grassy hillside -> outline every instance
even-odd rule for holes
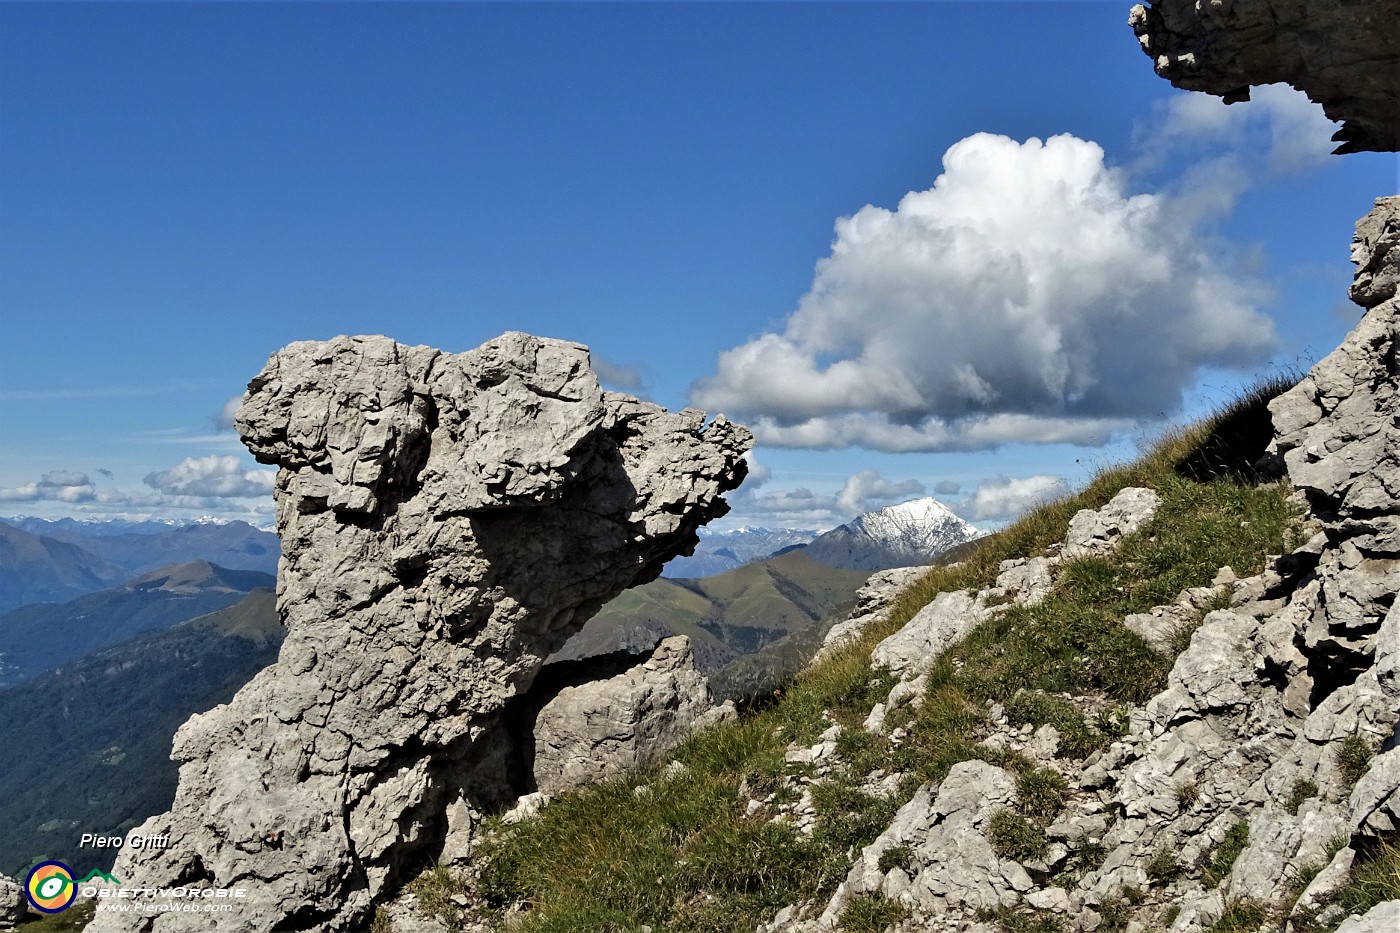
[[[1120,705],[1142,702],[1161,689],[1174,659],[1158,653],[1120,623],[1124,615],[1170,601],[1184,587],[1206,585],[1223,564],[1246,576],[1260,571],[1266,556],[1296,547],[1297,519],[1285,485],[1262,482],[1251,467],[1261,451],[1267,401],[1282,385],[1260,390],[1217,417],[1167,438],[1133,464],[1105,470],[1080,494],[1037,510],[997,535],[981,540],[957,566],[936,568],[901,596],[883,625],[786,686],[780,703],[694,737],[673,755],[686,769],[668,778],[659,767],[555,801],[531,822],[495,828],[476,881],[435,869],[413,884],[422,902],[453,926],[460,922],[448,895],[466,892],[477,910],[522,933],[586,930],[752,931],[784,906],[828,895],[845,875],[855,854],[875,837],[922,782],[940,780],[955,763],[994,754],[976,744],[987,728],[987,702],[1007,703],[1025,723],[1055,723],[1071,756],[1083,758],[1111,740],[1121,725]],[[990,585],[1002,559],[1033,556],[1061,539],[1076,510],[1099,507],[1128,485],[1155,487],[1163,500],[1154,520],[1109,555],[1066,563],[1050,597],[1035,608],[1015,607],[947,652],[930,672],[927,699],[915,710],[901,708],[888,723],[903,730],[903,742],[867,732],[859,724],[893,682],[869,667],[869,651],[940,591]],[[785,762],[788,744],[813,745],[833,719],[844,727],[837,749],[849,768],[812,787],[816,824],[809,836],[786,824],[746,818],[747,802],[792,794],[783,777],[813,766]],[[892,800],[862,793],[857,782],[876,767],[907,775]],[[860,902],[857,912],[845,918],[846,930],[880,930],[896,918],[879,915],[880,905]],[[1097,698],[1102,714],[1088,719],[1052,695],[1060,690]],[[1000,755],[995,763],[1019,772],[1028,767],[1025,759]]]
[[[680,633],[690,637],[700,669],[710,673],[799,631],[808,630],[850,601],[869,574],[863,571],[837,570],[814,562],[798,551],[750,564],[715,576],[699,579],[660,579],[622,593],[593,617],[560,656],[578,658],[651,643],[659,637]]]
[[[22,606],[0,615],[0,687],[10,687],[26,678],[105,647],[234,605],[254,588],[275,586],[275,578],[261,572],[230,570],[200,560],[153,571],[116,587],[84,595],[65,603],[40,603]]]
[[[77,545],[46,536],[33,534],[0,521],[0,611],[35,602],[62,602],[118,582],[124,575],[121,569],[99,556]]]
[[[109,867],[114,850],[77,849],[80,834],[121,835],[145,818],[168,807],[174,795],[177,767],[169,758],[172,734],[191,715],[227,701],[238,688],[274,659],[283,635],[269,590],[255,590],[229,608],[97,652],[0,693],[0,735],[8,748],[27,751],[0,759],[0,871],[14,876],[42,858],[59,858],[81,871]]]

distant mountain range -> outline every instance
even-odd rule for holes
[[[0,522],[0,612],[33,603],[65,601],[118,584],[122,581],[167,565],[202,560],[233,570],[250,570],[275,575],[279,551],[277,536],[240,521],[172,525],[156,522],[83,522],[67,519],[13,518]]]
[[[722,533],[700,528],[700,542],[692,556],[674,558],[662,573],[667,578],[700,578],[722,573],[753,562],[801,548],[815,562],[843,569],[876,570],[927,563],[950,548],[981,536],[982,532],[954,514],[948,507],[930,496],[863,514],[847,524],[826,532],[803,529],[770,529],[762,527],[746,527]]]
[[[699,530],[700,542],[692,556],[674,558],[664,567],[663,576],[670,578],[698,578],[712,576],[776,554],[790,548],[807,544],[816,538],[821,532],[802,529],[771,529],[760,527],[745,527],[726,532],[715,532],[703,527]]]
[[[668,635],[683,634],[690,638],[699,669],[713,673],[740,656],[756,651],[796,630],[809,627],[852,598],[868,574],[861,572],[840,570],[816,564],[798,550],[702,579],[662,579],[622,592],[587,623],[554,658],[575,659],[624,650],[644,650]]]
[[[274,659],[284,635],[271,589],[255,589],[228,608],[92,652],[0,692],[0,742],[14,753],[0,757],[0,870],[18,878],[30,865],[47,858],[61,859],[84,871],[109,868],[116,850],[78,849],[79,834],[121,835],[153,813],[166,809],[173,799],[178,765],[169,759],[173,733],[189,717],[230,699],[239,688]]]
[[[33,603],[0,614],[0,687],[7,687],[72,659],[150,631],[168,628],[176,623],[232,605],[254,589],[275,587],[275,576],[257,571],[233,570],[200,560],[161,568],[135,578],[119,586],[84,595],[64,603]]]

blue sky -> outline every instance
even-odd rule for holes
[[[270,518],[269,482],[219,416],[273,350],[291,341],[371,332],[460,352],[511,328],[587,343],[613,382],[672,408],[700,401],[760,428],[756,473],[727,522],[827,526],[860,509],[935,491],[975,521],[996,525],[1032,497],[1076,484],[1170,420],[1198,414],[1255,374],[1314,361],[1334,347],[1358,316],[1344,301],[1352,223],[1397,183],[1394,155],[1325,156],[1325,122],[1289,91],[1228,108],[1158,80],[1126,24],[1127,2],[904,4],[2,4],[0,16],[0,514]]]

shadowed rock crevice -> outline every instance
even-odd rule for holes
[[[259,674],[227,705],[191,719],[177,734],[173,756],[183,763],[173,809],[146,822],[143,833],[170,832],[167,851],[123,851],[114,872],[130,885],[161,886],[195,875],[218,887],[235,880],[249,891],[246,909],[214,916],[165,913],[139,919],[101,913],[93,929],[216,930],[342,929],[364,924],[374,903],[404,880],[406,868],[442,854],[459,804],[478,809],[510,800],[505,748],[491,744],[508,703],[528,690],[544,661],[599,608],[623,589],[655,578],[668,558],[694,549],[698,527],[728,510],[720,495],[743,480],[749,432],[719,417],[709,424],[698,410],[675,413],[600,389],[582,346],[512,332],[462,355],[366,336],[292,345],[274,355],[253,382],[236,418],[241,436],[260,461],[280,466],[275,488],[282,552],[277,607],[289,630],[277,663]],[[280,846],[264,845],[268,831],[282,833]]]

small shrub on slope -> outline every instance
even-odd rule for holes
[[[1208,888],[1217,886],[1229,875],[1235,862],[1248,844],[1249,834],[1249,826],[1247,822],[1242,821],[1235,824],[1228,830],[1224,839],[1212,852],[1202,876],[1202,880]]]
[[[1013,810],[1003,809],[993,815],[989,827],[988,835],[994,849],[998,855],[1020,862],[1034,861],[1045,855],[1048,849],[1048,839],[1043,829]]]
[[[1319,787],[1314,781],[1307,779],[1298,779],[1293,786],[1285,808],[1290,815],[1296,815],[1299,809],[1304,802],[1317,796],[1319,792]]]
[[[1270,913],[1264,906],[1247,899],[1227,901],[1222,915],[1209,927],[1208,933],[1256,933],[1270,918]]]
[[[882,933],[890,926],[909,917],[909,911],[907,907],[878,893],[860,893],[850,899],[840,917],[840,929],[849,933]]]
[[[1365,774],[1377,752],[1377,746],[1360,735],[1354,735],[1344,738],[1337,746],[1335,752],[1338,768],[1347,786],[1353,786]]]
[[[1017,781],[1017,805],[1026,815],[1043,822],[1051,821],[1063,808],[1068,791],[1068,783],[1058,772],[1048,768],[1038,768],[1019,775]]]

